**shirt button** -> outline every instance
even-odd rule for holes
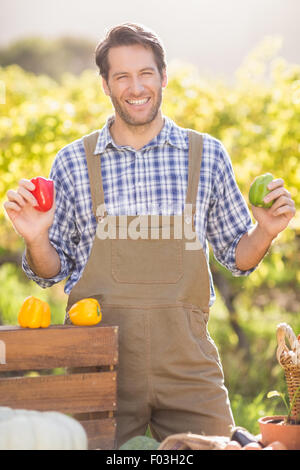
[[[192,220],[191,216],[186,216],[185,219],[185,223],[187,224],[191,224]]]
[[[141,187],[143,183],[140,181],[139,183],[138,181],[138,186]]]

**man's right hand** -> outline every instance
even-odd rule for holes
[[[37,201],[30,191],[34,189],[34,184],[29,180],[22,178],[16,191],[10,189],[7,193],[7,201],[5,201],[3,206],[17,233],[24,238],[25,243],[29,245],[33,243],[46,234],[53,222],[55,210],[55,189],[54,192],[54,200],[52,208],[46,212],[37,211],[34,207],[37,206]]]
[[[60,258],[56,250],[49,241],[48,230],[53,223],[55,210],[55,189],[54,192],[54,200],[52,208],[46,212],[37,211],[34,207],[38,204],[30,191],[34,189],[34,185],[30,180],[22,179],[19,183],[17,191],[9,190],[7,193],[8,200],[4,202],[4,208],[16,231],[24,240],[26,244],[26,256],[29,266],[36,275],[45,278],[52,278],[58,274],[61,268]]]

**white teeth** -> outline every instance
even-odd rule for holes
[[[136,105],[140,105],[145,104],[148,100],[148,98],[141,100],[128,100],[126,101],[130,104]]]

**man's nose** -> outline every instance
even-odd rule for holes
[[[131,93],[135,95],[136,96],[140,95],[144,90],[144,86],[142,82],[139,78],[133,78],[131,82],[130,89]]]

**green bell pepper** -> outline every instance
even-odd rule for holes
[[[273,174],[267,173],[256,178],[250,187],[249,194],[249,200],[251,204],[257,207],[270,208],[274,201],[267,203],[263,202],[264,197],[270,192],[266,186],[274,179]]]

